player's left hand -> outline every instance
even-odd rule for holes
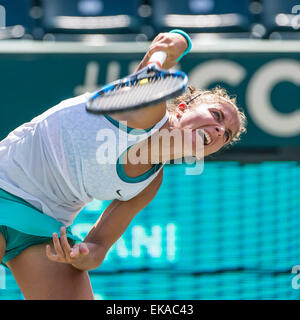
[[[85,258],[89,255],[89,249],[86,243],[78,243],[71,247],[67,239],[66,230],[63,226],[61,229],[60,239],[57,233],[53,233],[53,245],[54,253],[53,253],[50,245],[46,245],[46,254],[49,260],[61,263],[71,264],[75,267],[80,269],[80,265],[84,262]]]

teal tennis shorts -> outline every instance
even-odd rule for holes
[[[6,262],[20,254],[24,250],[30,246],[50,241],[54,232],[60,235],[60,228],[64,226],[62,223],[51,217],[44,214],[40,211],[24,200],[1,189],[0,190],[0,230],[6,242],[6,251],[3,259],[1,263],[6,267]],[[73,243],[81,242],[82,240],[78,237],[72,234],[70,227],[66,228],[68,239]]]

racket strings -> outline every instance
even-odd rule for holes
[[[107,92],[94,100],[93,103],[95,107],[108,110],[121,108],[123,107],[143,105],[149,101],[150,102],[158,99],[164,96],[166,96],[177,90],[182,86],[182,82],[180,78],[176,77],[158,77],[153,76],[135,81],[132,83],[127,83],[127,85],[122,84],[116,87],[114,90]]]
[[[129,88],[130,92],[122,91],[124,92],[119,92],[113,96],[113,100],[111,102],[111,106],[118,105],[129,105],[142,103],[149,99],[153,99],[156,95],[160,95],[161,90],[163,89],[162,86],[163,85],[166,91],[168,84],[172,84],[173,82],[170,77],[170,81],[162,81],[162,79],[158,79],[155,82],[153,78],[149,84],[143,85],[137,85]],[[165,95],[165,90],[164,93]]]

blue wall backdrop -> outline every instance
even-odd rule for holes
[[[300,235],[299,209],[300,205],[300,165],[296,162],[270,162],[242,165],[237,162],[216,163],[212,162],[205,164],[202,175],[185,175],[186,165],[170,165],[165,168],[165,179],[157,196],[150,205],[137,215],[123,236],[114,244],[102,265],[96,270],[90,272],[92,285],[97,299],[300,299],[300,292],[293,284],[298,282],[291,270],[294,266],[299,265],[300,249],[299,243]],[[72,231],[83,238],[109,202],[92,201],[77,217]],[[0,292],[0,299],[23,299],[21,294],[9,271],[1,268],[2,288]]]

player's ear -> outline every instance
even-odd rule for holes
[[[177,119],[180,119],[185,111],[189,108],[188,107],[186,103],[183,102],[179,104],[176,109],[176,115]]]

